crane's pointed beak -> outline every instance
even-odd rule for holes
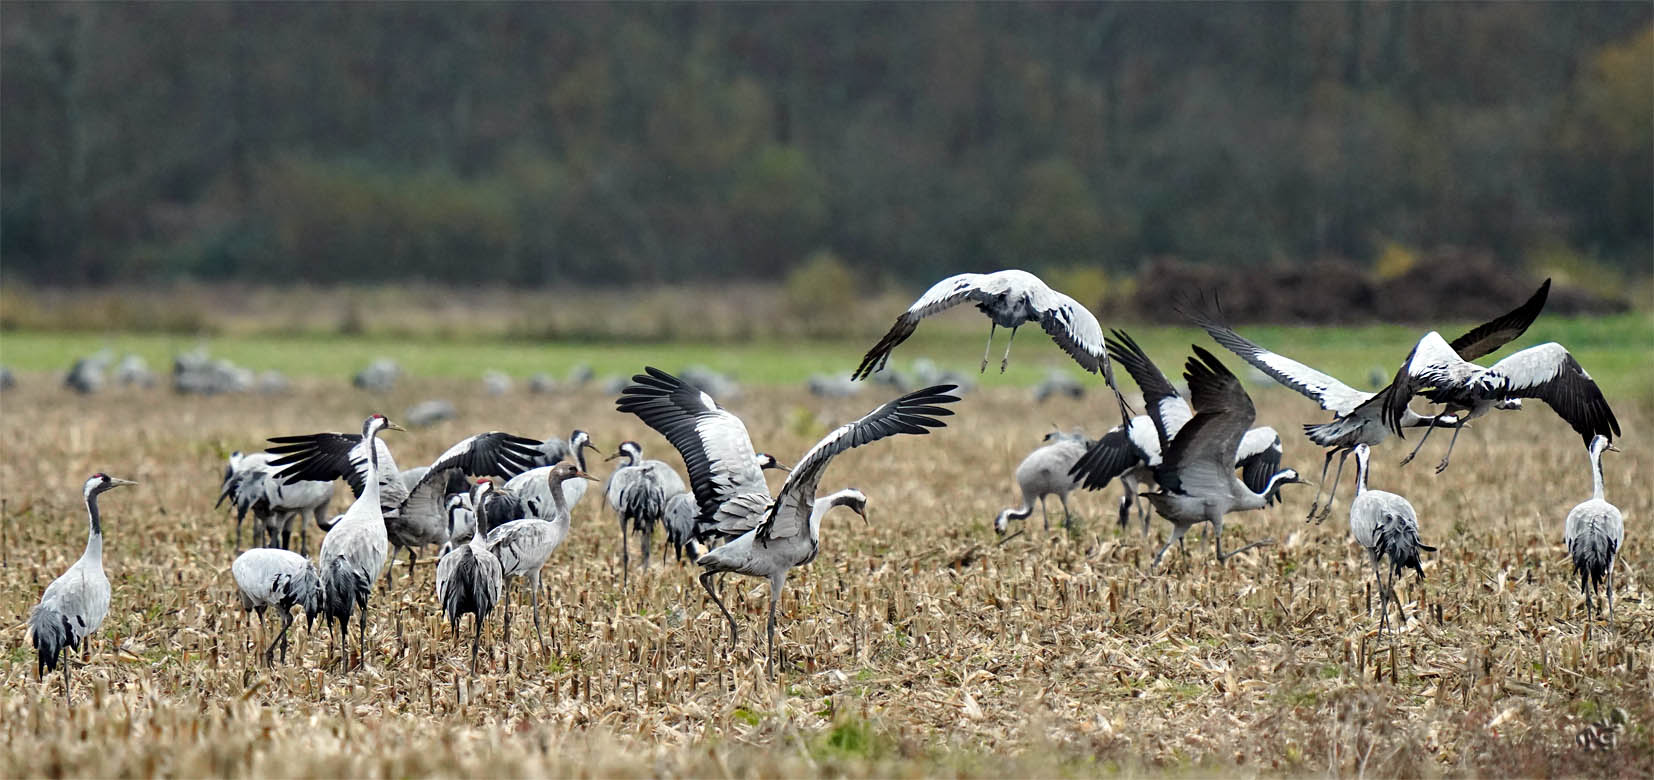
[[[864,524],[870,525],[870,519],[865,509],[855,509],[856,513],[862,517],[864,521]]]
[[[792,472],[792,468],[776,460],[774,468],[781,470],[784,472],[790,473]]]
[[[576,477],[596,482],[601,480],[583,471],[577,471],[575,474]]]
[[[581,442],[580,449],[590,449],[595,452],[601,453],[601,450],[589,440],[586,440]]]
[[[407,431],[404,427],[387,419],[385,425],[385,430],[400,431]]]
[[[137,485],[137,482],[123,479],[110,477],[111,488],[116,487]]]
[[[624,453],[616,451],[618,452],[610,455],[604,459],[605,462],[614,460],[620,457]]]
[[[1622,452],[1622,450],[1613,444],[1611,443],[1606,446],[1606,450],[1612,452]]]

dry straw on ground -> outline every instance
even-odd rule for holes
[[[224,454],[279,433],[354,429],[367,411],[395,411],[438,391],[458,401],[460,419],[387,439],[403,464],[417,464],[469,432],[502,428],[540,436],[586,427],[605,448],[636,437],[651,455],[678,462],[668,446],[595,392],[569,397],[486,398],[456,386],[424,387],[381,399],[316,384],[279,399],[178,398],[165,393],[68,399],[41,388],[5,394],[0,609],[6,655],[0,709],[5,775],[742,775],[1094,774],[1100,770],[1406,774],[1647,773],[1654,769],[1654,648],[1648,577],[1654,465],[1640,439],[1654,413],[1622,403],[1626,451],[1607,458],[1609,496],[1628,516],[1616,624],[1582,641],[1581,600],[1563,556],[1562,518],[1591,486],[1583,446],[1547,409],[1492,415],[1462,436],[1452,469],[1435,477],[1436,442],[1405,471],[1395,444],[1378,452],[1373,484],[1408,495],[1419,511],[1425,540],[1442,548],[1400,590],[1412,620],[1395,636],[1377,636],[1368,568],[1348,539],[1344,499],[1325,526],[1303,524],[1311,487],[1290,492],[1285,507],[1231,518],[1234,541],[1274,536],[1280,543],[1218,567],[1200,533],[1154,577],[1142,570],[1167,526],[1157,519],[1151,539],[1112,525],[1118,486],[1074,501],[1085,519],[1074,533],[1044,532],[1037,512],[1023,535],[997,546],[989,521],[1012,498],[1011,471],[1052,424],[1105,430],[1107,405],[1096,399],[1028,408],[1021,391],[972,394],[949,429],[851,452],[833,465],[823,487],[858,486],[870,496],[871,525],[844,511],[826,520],[822,556],[788,583],[780,626],[785,663],[777,682],[762,675],[762,582],[727,577],[723,589],[743,628],[740,647],[728,654],[724,626],[692,577],[665,554],[624,593],[615,573],[617,526],[592,495],[577,511],[572,538],[547,569],[555,653],[541,657],[521,611],[508,649],[490,625],[480,679],[467,677],[468,650],[439,620],[428,564],[409,582],[401,560],[392,593],[374,593],[369,670],[343,676],[326,670],[326,637],[297,630],[288,667],[257,667],[258,630],[234,609],[229,520],[211,507]],[[86,531],[77,488],[96,469],[143,483],[104,497],[113,608],[65,709],[56,674],[38,684],[23,620],[45,585],[79,554]],[[734,403],[761,448],[792,459],[830,425],[866,410],[879,392],[840,402],[761,388]],[[1309,472],[1320,460],[1295,429],[1320,414],[1284,390],[1254,388],[1263,421],[1287,433],[1287,463]],[[1611,750],[1583,750],[1578,735],[1619,707],[1628,716]]]

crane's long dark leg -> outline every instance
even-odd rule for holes
[[[417,548],[411,547],[408,550],[409,556],[407,565],[409,576],[411,582],[416,581],[416,572],[415,567],[417,559]]]
[[[1046,502],[1047,495],[1042,494],[1039,498],[1040,507],[1042,512],[1042,517],[1044,524],[1044,530],[1049,531],[1050,528]]]
[[[1000,369],[1000,373],[1004,373],[1008,364],[1008,359],[1014,337],[1018,329],[1016,326],[1011,329],[1011,335],[1008,339]]]
[[[1436,468],[1435,473],[1440,474],[1449,466],[1449,460],[1458,436],[1464,425],[1465,421],[1464,417],[1469,415],[1465,415],[1459,417],[1456,423],[1453,427],[1454,433],[1450,440],[1450,444],[1448,450]]]
[[[511,623],[510,598],[511,587],[513,578],[507,577],[502,584],[502,597],[504,613],[503,618],[503,640],[508,652],[509,650],[509,631]]]
[[[531,593],[531,609],[533,613],[533,620],[542,656],[546,655],[547,651],[545,639],[541,626],[538,602],[538,597],[540,589],[540,573],[536,570],[532,575],[532,579],[530,583]]]
[[[471,658],[471,672],[474,677],[477,673],[478,658],[480,645],[480,636],[482,628],[482,617],[480,613],[473,613],[474,636],[472,657]]]
[[[1118,526],[1120,531],[1124,532],[1129,520],[1130,511],[1133,503],[1130,494],[1130,489],[1127,487],[1127,493],[1122,495],[1119,501],[1118,510]]]
[[[401,547],[393,543],[391,547],[391,551],[389,559],[389,565],[385,566],[384,573],[383,589],[385,593],[389,593],[391,589],[391,583],[394,573],[394,561],[401,549]]]
[[[1320,516],[1317,522],[1322,522],[1329,516],[1335,501],[1338,486],[1341,481],[1342,471],[1349,457],[1353,453],[1353,449],[1346,449],[1341,452],[1338,465],[1334,475],[1333,482]]]
[[[622,535],[621,554],[621,566],[623,578],[623,589],[627,587],[629,575],[629,547],[628,520],[623,512],[620,519]]]
[[[282,658],[284,665],[286,651],[284,642],[287,630],[292,621],[291,614],[282,609],[283,626],[276,637],[272,641],[264,653],[264,659],[267,667],[272,667],[275,651],[278,645],[282,645]]]
[[[650,567],[652,551],[652,539],[654,528],[654,523],[649,523],[642,532],[643,544],[642,546],[643,558],[641,569],[646,570]]]
[[[1613,606],[1614,602],[1613,591],[1613,570],[1614,560],[1610,558],[1606,579],[1605,597],[1608,604],[1608,621],[1611,626],[1614,621],[1614,613]]]
[[[1586,614],[1585,622],[1589,624],[1592,614],[1592,589],[1586,571],[1581,570],[1579,575],[1581,588],[1585,600]]]
[[[771,593],[767,626],[768,642],[766,661],[766,668],[767,676],[774,677],[775,639],[775,631],[777,607],[786,577],[785,571],[779,574],[771,577]]]
[[[1274,544],[1273,539],[1264,539],[1250,543],[1226,554],[1223,550],[1222,541],[1222,515],[1220,514],[1211,522],[1217,558],[1219,562],[1223,562],[1252,548]]]
[[[1387,608],[1389,595],[1384,583],[1378,554],[1375,550],[1372,554],[1375,578],[1375,588],[1380,598],[1381,632],[1387,628],[1387,622],[1388,612]]]
[[[363,604],[359,618],[359,657],[358,668],[365,668],[366,662],[366,654],[365,633],[367,618],[367,608]]]
[[[997,323],[991,321],[990,326],[990,333],[984,353],[979,373],[985,373],[991,351],[992,339],[996,331]]]
[[[1323,469],[1320,476],[1320,480],[1317,485],[1317,493],[1312,501],[1312,505],[1305,519],[1308,522],[1314,519],[1320,506],[1320,500],[1325,487],[1325,483],[1328,471],[1333,457],[1336,451],[1330,449],[1326,451],[1323,463]]]
[[[730,631],[730,647],[733,648],[738,640],[738,633],[736,622],[719,597],[712,583],[713,579],[719,572],[713,571],[707,571],[699,575],[699,580],[703,587],[726,618]]]
[[[1424,432],[1419,441],[1408,455],[1400,461],[1400,465],[1404,466],[1411,462],[1418,453],[1428,438],[1431,432],[1435,429],[1435,425],[1425,426]]]
[[[1180,542],[1189,529],[1189,526],[1179,525],[1174,526],[1172,535],[1156,554],[1151,564],[1150,571],[1152,572],[1156,570],[1162,561],[1165,554],[1173,544]]]
[[[1071,529],[1071,513],[1066,499],[1067,493],[1059,494],[1059,498],[1064,510],[1064,521],[1063,526],[1065,530]]]

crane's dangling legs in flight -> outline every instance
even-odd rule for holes
[[[1419,441],[1408,455],[1400,461],[1399,465],[1404,466],[1411,462],[1415,457],[1422,447],[1435,427],[1436,426],[1432,425],[1425,428],[1424,434]]]
[[[1018,329],[1016,326],[1011,329],[1011,335],[1007,342],[1005,351],[1000,368],[1000,374],[1004,373],[1008,364],[1008,359],[1014,337]]]
[[[1443,458],[1435,469],[1435,473],[1440,474],[1448,467],[1450,457],[1460,431],[1464,427],[1465,419],[1469,415],[1463,415],[1453,427],[1454,433],[1450,441],[1449,447]]]
[[[989,357],[991,353],[992,341],[997,327],[997,323],[990,320],[990,335],[986,345],[979,373],[985,373],[986,367],[989,361]]]
[[[1341,479],[1342,470],[1352,450],[1346,450],[1342,452],[1339,460],[1338,467],[1335,471],[1333,484],[1327,495],[1326,502],[1321,505],[1319,517],[1316,517],[1316,507],[1312,504],[1309,517],[1305,517],[1307,522],[1311,519],[1315,519],[1317,523],[1323,522],[1330,515],[1336,494],[1337,487]],[[1329,452],[1323,468],[1322,482],[1324,485],[1326,467],[1334,452]],[[1320,486],[1318,486],[1318,497],[1320,490]]]

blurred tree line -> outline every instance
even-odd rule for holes
[[[0,253],[8,276],[46,283],[168,279],[510,281],[530,284],[655,282],[728,277],[775,278],[827,250],[860,274],[918,282],[961,269],[1094,267],[1125,273],[1159,257],[1228,264],[1300,264],[1331,258],[1374,264],[1389,247],[1470,247],[1509,263],[1558,252],[1645,273],[1654,254],[1654,31],[1650,3],[1030,4],[405,4],[273,3],[7,3],[0,17]]]

